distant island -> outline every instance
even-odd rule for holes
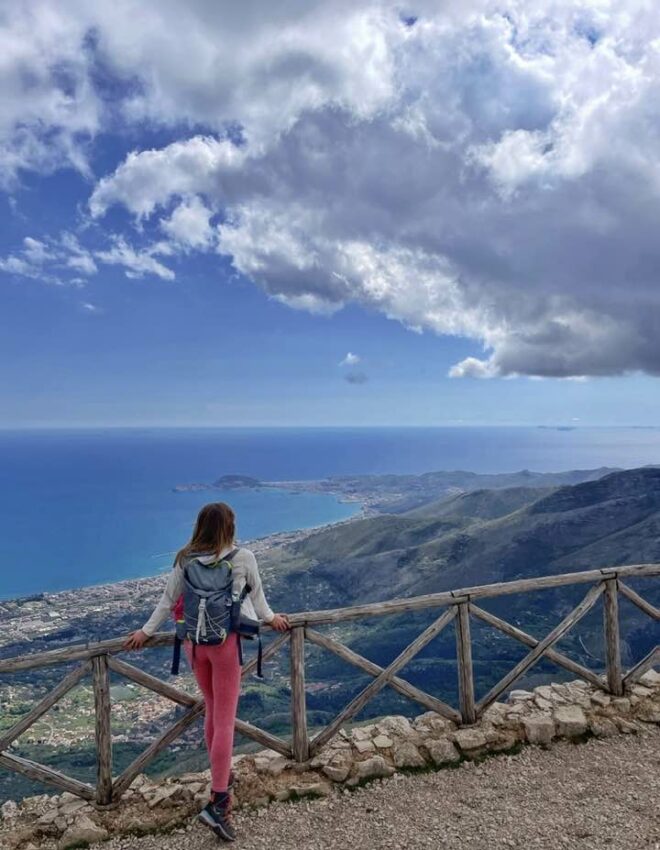
[[[248,488],[253,489],[260,488],[264,486],[260,480],[250,476],[234,474],[227,474],[222,476],[212,483],[197,483],[178,485],[173,488],[174,492],[193,492],[214,489],[223,489],[227,490]]]

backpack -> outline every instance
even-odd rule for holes
[[[233,565],[231,559],[240,551],[236,548],[215,563],[205,564],[196,556],[188,557],[182,565],[184,576],[184,590],[173,609],[175,624],[175,635],[174,650],[171,673],[176,676],[179,671],[181,645],[184,640],[191,640],[194,666],[195,648],[199,645],[209,646],[223,644],[230,632],[238,634],[239,663],[243,663],[241,637],[252,639],[257,637],[259,641],[257,675],[262,678],[261,660],[262,650],[259,629],[259,622],[241,615],[241,605],[251,588],[246,584],[240,593],[233,591]]]

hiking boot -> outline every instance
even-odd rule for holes
[[[221,794],[215,794],[213,798],[202,811],[199,816],[199,819],[213,830],[217,836],[226,841],[234,841],[236,837],[231,815],[231,799],[229,793],[226,792]]]

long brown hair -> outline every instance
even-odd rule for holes
[[[223,549],[234,544],[235,530],[235,514],[231,507],[222,501],[205,505],[198,514],[191,539],[176,555],[175,564],[180,564],[183,559],[193,554],[215,554],[218,559]]]

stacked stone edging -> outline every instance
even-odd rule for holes
[[[511,750],[523,744],[550,746],[555,739],[579,740],[590,735],[599,737],[639,733],[648,724],[660,724],[660,673],[651,670],[627,690],[625,697],[613,697],[583,681],[539,686],[532,691],[513,690],[505,703],[493,703],[476,725],[457,728],[454,723],[430,711],[411,720],[401,716],[385,717],[368,725],[341,731],[316,758],[299,765],[270,750],[234,758],[236,806],[260,806],[295,798],[327,796],[337,787],[351,788],[368,781],[390,777],[397,771],[448,768],[463,760]],[[28,798],[19,804],[10,801],[1,806],[0,847],[4,850],[31,850],[53,848],[61,850],[81,844],[101,841],[116,835],[175,829],[187,821],[207,801],[210,777],[208,771],[173,777],[156,783],[143,776],[138,777],[118,806],[102,811],[68,793],[56,796],[44,795]]]

